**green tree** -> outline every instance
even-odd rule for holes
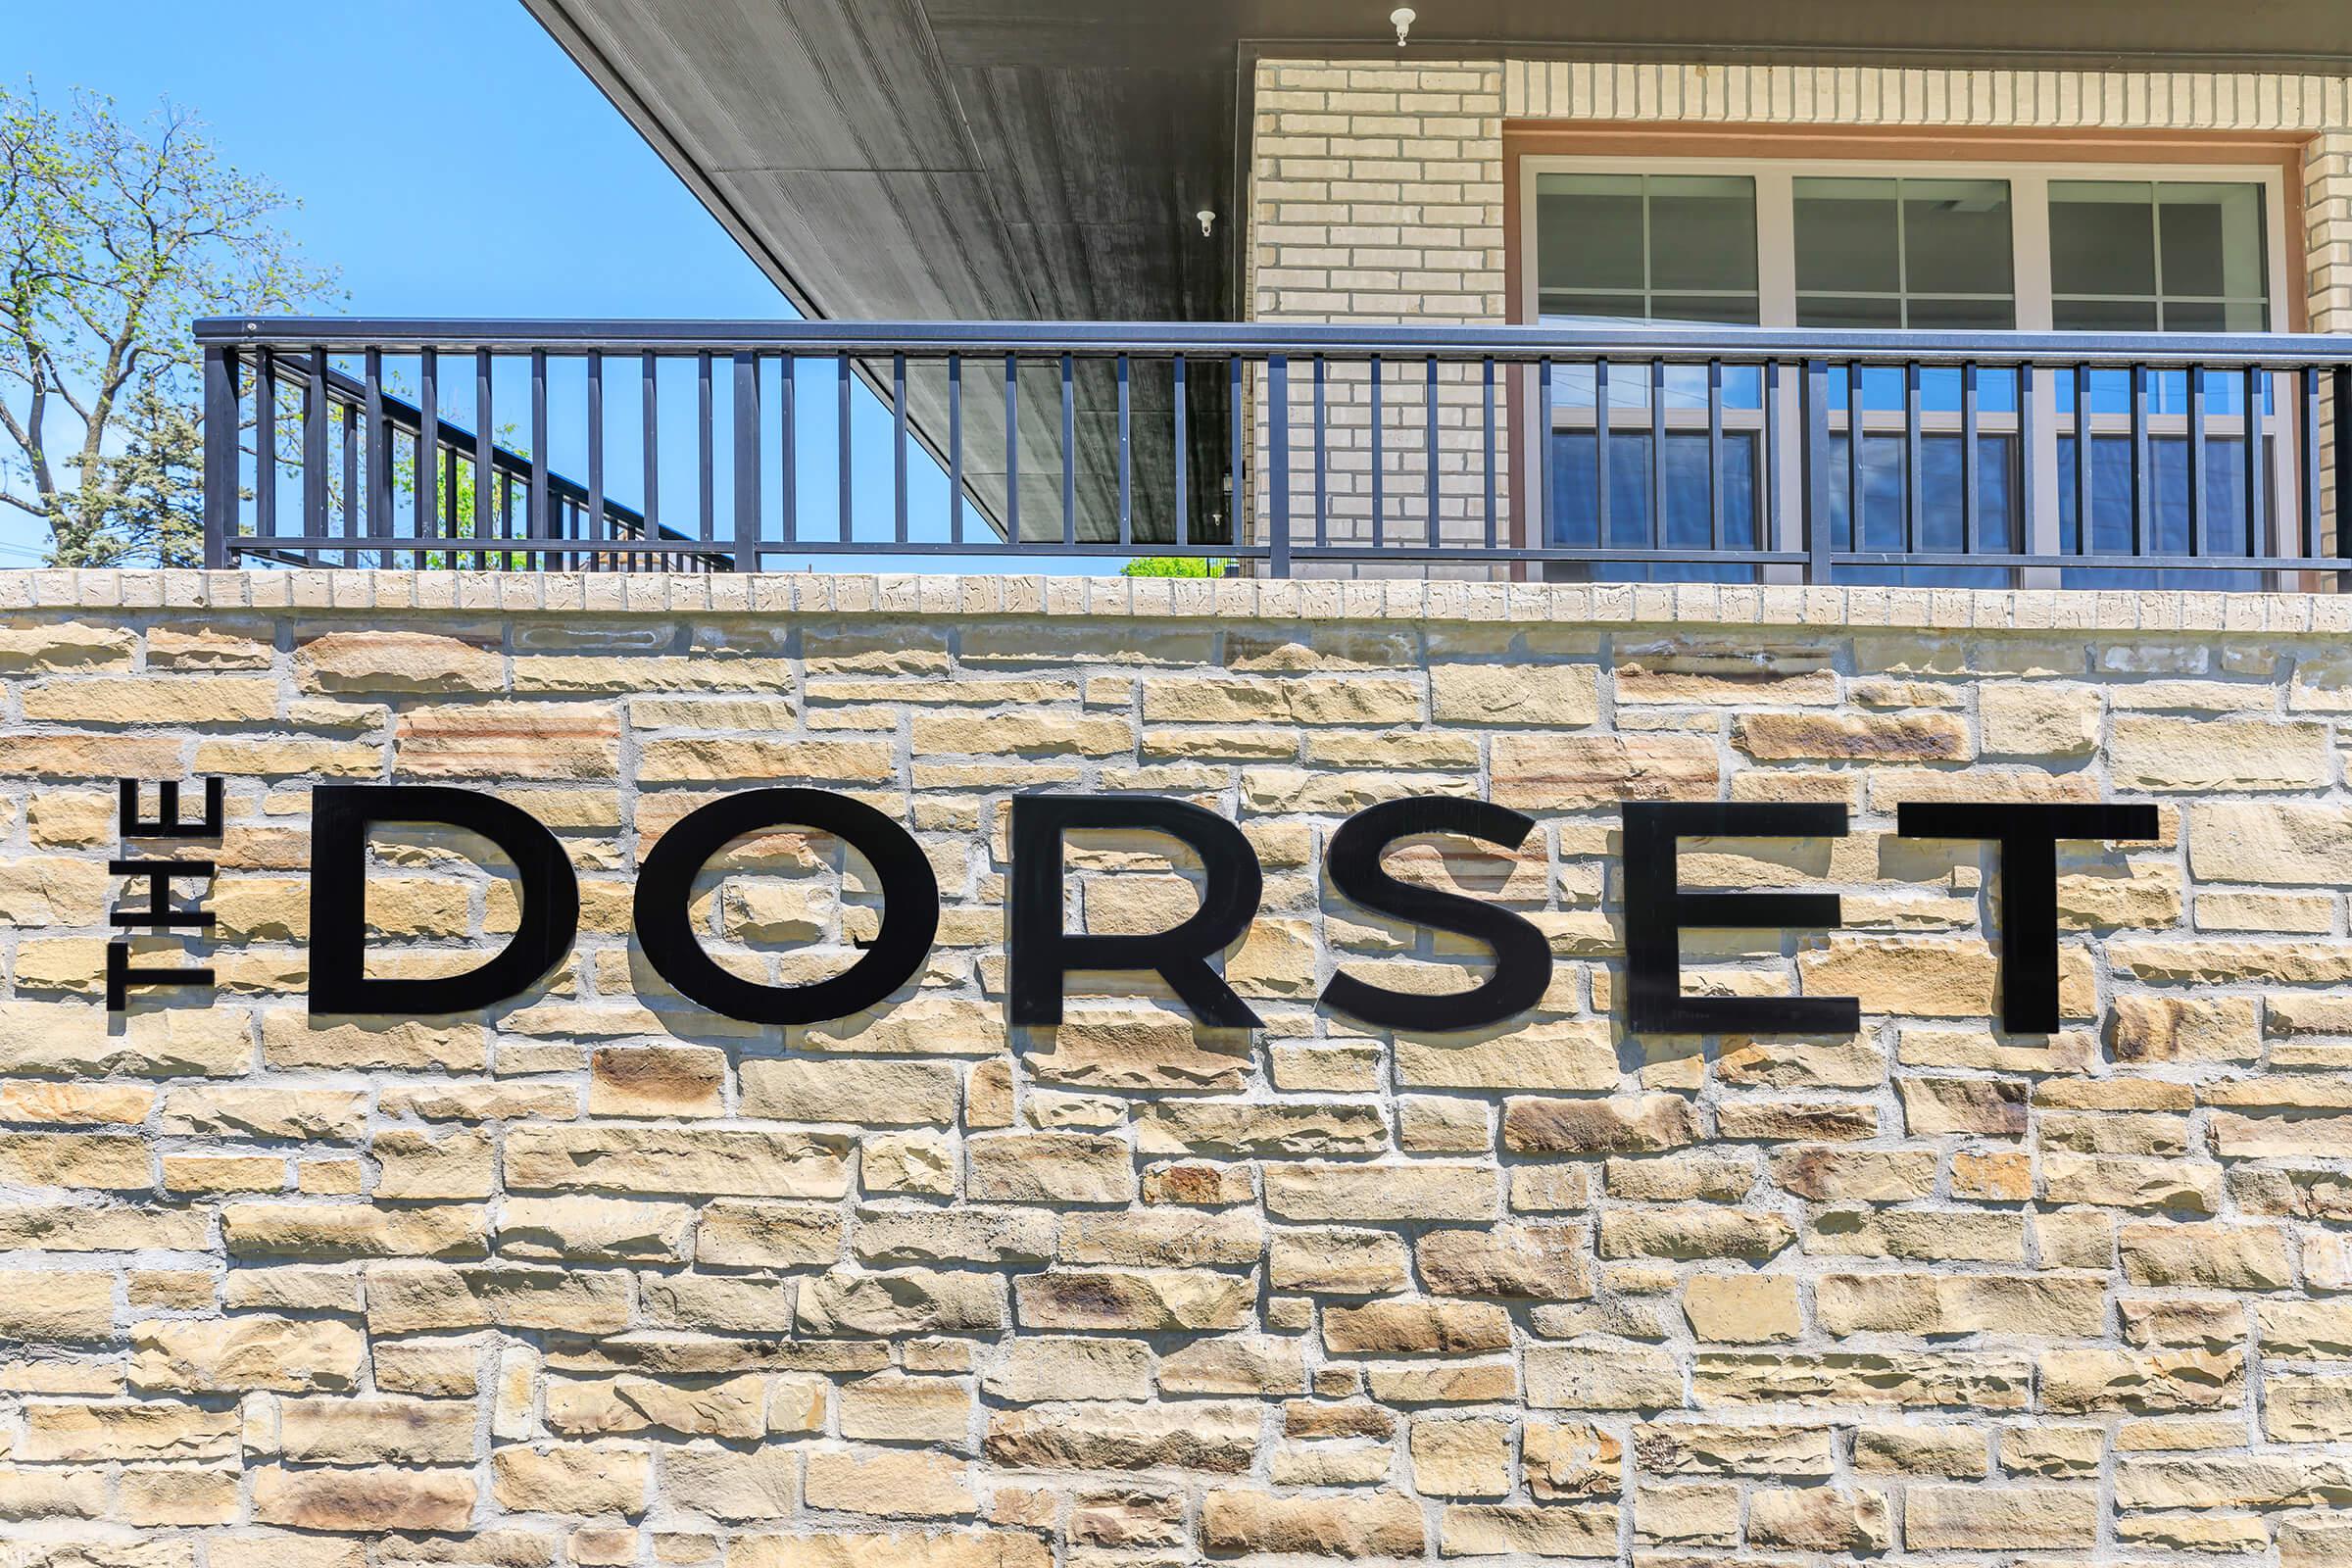
[[[200,460],[199,363],[187,327],[197,316],[288,312],[331,296],[336,274],[305,264],[277,224],[297,205],[280,190],[223,165],[192,116],[168,104],[143,122],[122,118],[112,100],[76,90],[63,111],[43,103],[29,85],[21,95],[0,87],[0,503],[42,519],[52,532],[52,559],[60,564],[193,564],[202,557],[196,471]]]
[[[1121,567],[1121,575],[1133,577],[1162,577],[1214,578],[1228,576],[1231,562],[1225,558],[1203,557],[1145,557],[1130,561]]]

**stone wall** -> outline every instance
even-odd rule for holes
[[[2107,1563],[2219,1559],[2307,1568],[2352,1560],[2352,803],[2342,773],[2352,694],[2352,599],[1446,584],[40,573],[0,576],[0,1541],[11,1568],[721,1563],[731,1568],[1088,1568],[1231,1557]],[[922,981],[871,1015],[788,1031],[730,1024],[670,995],[629,944],[631,875],[651,840],[715,789],[780,780],[850,791],[902,820],[928,849],[947,906]],[[481,1017],[312,1021],[304,1003],[309,787],[343,778],[493,788],[561,833],[583,888],[577,956],[538,992]],[[1028,788],[1170,792],[1234,816],[1265,863],[1263,913],[1224,970],[1267,1021],[1255,1036],[1200,1031],[1144,982],[1112,978],[1035,1034],[1003,1023],[1005,802]],[[1844,930],[1693,935],[1688,984],[1721,994],[1855,993],[1866,1016],[1852,1039],[1629,1037],[1620,1024],[1618,801],[1663,798],[1846,802],[1850,838],[1690,845],[1686,883],[1840,890]],[[1338,967],[1392,986],[1460,987],[1477,956],[1348,906],[1319,877],[1324,841],[1348,811],[1401,793],[1483,795],[1540,819],[1518,855],[1422,843],[1392,858],[1399,874],[1509,904],[1551,935],[1556,980],[1538,1013],[1488,1036],[1370,1037],[1313,1000]],[[2064,857],[2062,1032],[1997,1033],[1991,851],[1891,837],[1893,803],[1945,798],[2158,802],[2163,839]],[[227,778],[215,937],[211,949],[217,996],[145,992],[118,1023],[100,1005],[118,776]],[[743,847],[703,906],[711,948],[744,973],[788,979],[838,966],[878,910],[825,841],[779,834]],[[516,918],[514,886],[424,830],[383,838],[368,900],[387,974],[462,969]],[[1190,869],[1142,837],[1076,847],[1071,920],[1092,930],[1157,930],[1191,906]]]

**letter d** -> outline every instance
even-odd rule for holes
[[[451,1014],[493,1005],[526,991],[562,961],[577,935],[578,906],[577,880],[554,833],[521,809],[487,794],[442,786],[334,785],[314,790],[311,916],[310,1011],[315,1014]],[[368,829],[385,822],[435,823],[478,834],[503,851],[518,869],[521,896],[518,927],[505,948],[486,962],[462,974],[421,979],[368,978],[365,974],[365,891]]]

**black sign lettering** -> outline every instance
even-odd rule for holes
[[[2056,843],[2061,839],[2110,841],[2154,839],[2159,833],[2156,808],[2146,805],[1986,803],[1902,803],[1897,807],[1897,832],[1904,837],[1986,840],[1999,844],[2002,1027],[2016,1033],[2051,1033],[2060,1027],[2057,963]]]
[[[917,973],[929,952],[940,920],[937,879],[919,846],[902,826],[871,807],[840,795],[810,788],[777,787],[725,796],[699,808],[665,831],[644,862],[633,902],[637,940],[657,971],[682,994],[720,1014],[757,1024],[806,1024],[847,1017],[879,1004]],[[772,987],[730,974],[708,956],[691,924],[692,884],[712,856],[737,839],[781,826],[810,827],[835,835],[862,855],[879,878],[884,902],[882,925],[871,946],[844,973],[804,986]]]
[[[493,1005],[525,992],[560,963],[571,948],[578,924],[578,888],[572,868],[553,833],[524,810],[484,793],[441,786],[334,785],[316,788],[313,799],[311,1010],[315,1014],[450,1014]],[[521,895],[517,929],[505,948],[485,963],[462,974],[424,979],[368,978],[365,973],[367,847],[370,826],[390,822],[438,824],[475,833],[505,852],[517,869]]]
[[[1074,971],[1149,970],[1158,973],[1204,1024],[1233,1028],[1256,1027],[1261,1020],[1205,961],[1245,936],[1262,895],[1262,876],[1253,849],[1233,822],[1186,802],[1151,796],[1017,796],[1012,803],[1009,981],[1011,1021],[1018,1026],[1051,1026],[1061,1022],[1064,977]],[[1064,930],[1064,835],[1077,829],[1122,829],[1162,833],[1184,842],[1199,856],[1205,875],[1200,906],[1169,931],[1145,935],[1087,935]]]
[[[1377,987],[1341,972],[1325,987],[1321,999],[1340,1011],[1376,1027],[1432,1032],[1478,1029],[1501,1022],[1537,1004],[1548,984],[1553,962],[1546,938],[1534,923],[1507,909],[1461,895],[1405,883],[1382,869],[1382,854],[1398,839],[1421,834],[1455,834],[1516,850],[1536,824],[1533,817],[1480,801],[1439,797],[1403,799],[1373,806],[1347,820],[1331,837],[1326,869],[1341,895],[1374,912],[1479,941],[1494,953],[1494,971],[1468,992],[1423,996]]]
[[[1843,837],[1847,831],[1845,807],[1833,804],[1727,803],[1623,803],[1626,931],[1630,1027],[1637,1032],[1843,1034],[1859,1029],[1859,1000],[1849,997],[1688,998],[1681,993],[1679,934],[1690,928],[1835,927],[1840,923],[1840,902],[1835,894],[1684,893],[1678,888],[1677,844],[1681,838],[1703,836],[1781,837]]]

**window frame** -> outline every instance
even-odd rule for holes
[[[2265,263],[2269,331],[2290,330],[2295,315],[2288,287],[2287,188],[2278,164],[2141,161],[1937,160],[1907,158],[1727,158],[1681,155],[1557,155],[1530,152],[1517,157],[1520,319],[1540,324],[1538,179],[1544,173],[1682,173],[1745,174],[1755,179],[1759,324],[1793,330],[1796,326],[1793,185],[1798,176],[2001,179],[2010,187],[2013,285],[2018,332],[2051,331],[2054,310],[2049,242],[2049,187],[2053,182],[2090,180],[2167,183],[2253,183],[2263,187]]]
[[[1797,331],[1792,183],[1797,176],[2003,179],[2010,188],[2012,270],[2017,333],[2055,333],[2048,215],[2051,183],[2085,179],[2190,184],[2245,182],[2263,189],[2268,333],[2306,330],[2300,282],[2302,195],[2282,163],[2190,156],[2075,160],[2034,154],[1953,159],[1823,153],[1794,157],[1626,152],[1552,153],[1511,144],[1507,135],[1506,255],[1515,275],[1507,300],[1515,320],[1541,325],[1539,177],[1551,172],[1746,174],[1755,179],[1759,326]],[[2058,424],[2050,376],[2036,388],[2034,444],[2018,461],[2033,463],[2037,514],[2019,518],[2029,548],[2056,549]],[[1770,445],[1771,483],[1778,497],[1781,535],[1769,544],[1783,550],[1802,548],[1794,386],[1788,376],[1768,398],[1780,415],[1779,440]],[[2295,432],[2275,409],[2260,421],[2274,445],[2269,493],[2281,499],[2292,494]],[[1513,420],[1539,446],[1532,380],[1523,392],[1515,380]],[[1612,404],[1605,422],[1612,431],[1651,426],[1647,411]],[[1552,430],[1592,428],[1597,414],[1555,403]],[[1983,435],[2014,434],[2017,416],[1985,415],[1979,421]],[[1513,515],[1528,516],[1521,498],[1532,499],[1532,474],[1514,472]],[[2032,567],[2013,577],[2016,587],[2055,586],[2053,571]],[[1726,411],[1726,431],[1766,420],[1763,410],[1745,417]],[[1834,432],[1847,429],[1845,412],[1834,409],[1828,420]],[[1923,433],[1939,432],[1946,422],[1930,414],[1922,419]],[[1662,422],[1670,430],[1688,422],[1670,412]],[[2209,430],[2227,435],[2227,420],[2209,420]],[[1780,580],[1781,568],[1767,567],[1760,580]],[[2114,421],[2100,416],[2094,427],[2105,433]],[[2151,434],[2170,421],[2152,419]]]

